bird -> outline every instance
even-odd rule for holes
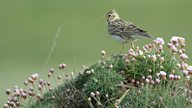
[[[113,9],[108,12],[107,13],[105,17],[106,21],[108,25],[108,33],[113,37],[111,38],[123,44],[121,51],[124,49],[124,45],[130,42],[131,42],[131,46],[134,50],[134,42],[140,37],[154,37],[146,32],[148,31],[146,31],[135,25],[131,22],[121,19],[118,14],[115,10],[116,9]]]

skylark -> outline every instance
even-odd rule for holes
[[[121,52],[124,48],[124,44],[131,42],[131,45],[133,49],[134,47],[134,41],[138,40],[137,39],[137,38],[142,37],[151,37],[153,36],[149,34],[144,30],[138,27],[132,23],[121,19],[118,14],[115,10],[113,10],[109,11],[106,15],[106,20],[108,24],[108,31],[110,35],[111,35],[113,39],[121,43],[122,43],[123,46]]]

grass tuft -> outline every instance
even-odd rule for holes
[[[54,77],[55,71],[52,67],[48,74],[48,81],[41,80],[36,73],[29,77],[25,84],[29,89],[14,88],[13,93],[9,88],[6,92],[9,97],[8,101],[4,106],[4,108],[7,106],[11,108],[17,106],[17,107],[40,108],[133,108],[137,107],[148,108],[179,108],[183,107],[188,108],[192,107],[192,77],[191,79],[192,71],[192,66],[186,63],[188,57],[185,53],[185,39],[181,37],[173,37],[168,44],[166,49],[164,46],[164,42],[162,38],[158,38],[152,42],[146,45],[142,48],[137,47],[136,49],[129,49],[127,54],[119,54],[115,55],[107,56],[105,51],[101,51],[101,59],[96,63],[90,66],[84,66],[82,70],[75,75],[73,73],[62,76],[61,75],[57,76],[58,81],[59,85],[53,89],[51,81],[52,77]],[[62,72],[66,70],[66,64],[60,64],[59,68]],[[24,104],[25,100],[28,100],[28,104]]]

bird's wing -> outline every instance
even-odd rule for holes
[[[122,20],[117,21],[118,24],[115,25],[118,25],[118,28],[121,29],[121,34],[125,36],[128,35],[128,36],[135,35],[139,35],[147,37],[152,37],[147,33],[148,32],[142,29],[130,22]]]

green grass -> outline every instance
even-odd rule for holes
[[[191,99],[192,92],[191,90],[192,86],[192,82],[191,77],[192,71],[188,69],[190,65],[182,65],[187,64],[186,61],[187,58],[183,58],[181,55],[185,54],[185,52],[180,52],[186,48],[181,45],[185,45],[185,41],[178,41],[182,39],[180,36],[176,41],[177,45],[172,39],[169,43],[173,45],[171,46],[176,46],[179,52],[174,52],[173,47],[166,48],[163,41],[159,42],[159,38],[150,43],[145,45],[142,49],[137,48],[133,50],[134,49],[129,49],[128,53],[108,56],[106,55],[105,51],[101,51],[101,59],[96,63],[92,65],[88,66],[84,66],[82,70],[76,75],[73,73],[67,72],[66,64],[59,64],[59,70],[51,69],[48,73],[48,80],[40,80],[39,76],[36,76],[36,74],[31,75],[28,79],[27,88],[23,89],[17,88],[13,89],[9,96],[11,97],[8,101],[7,105],[11,106],[18,105],[22,107],[37,108],[57,108],[61,107],[68,108],[114,108],[118,107],[123,108],[136,108],[140,107],[147,108],[181,108],[179,107],[190,108],[192,105],[192,97]],[[57,82],[59,85],[54,88],[53,82]],[[60,73],[61,77],[56,76],[58,70]],[[26,94],[26,100],[23,94]],[[188,70],[188,73],[183,73]]]

